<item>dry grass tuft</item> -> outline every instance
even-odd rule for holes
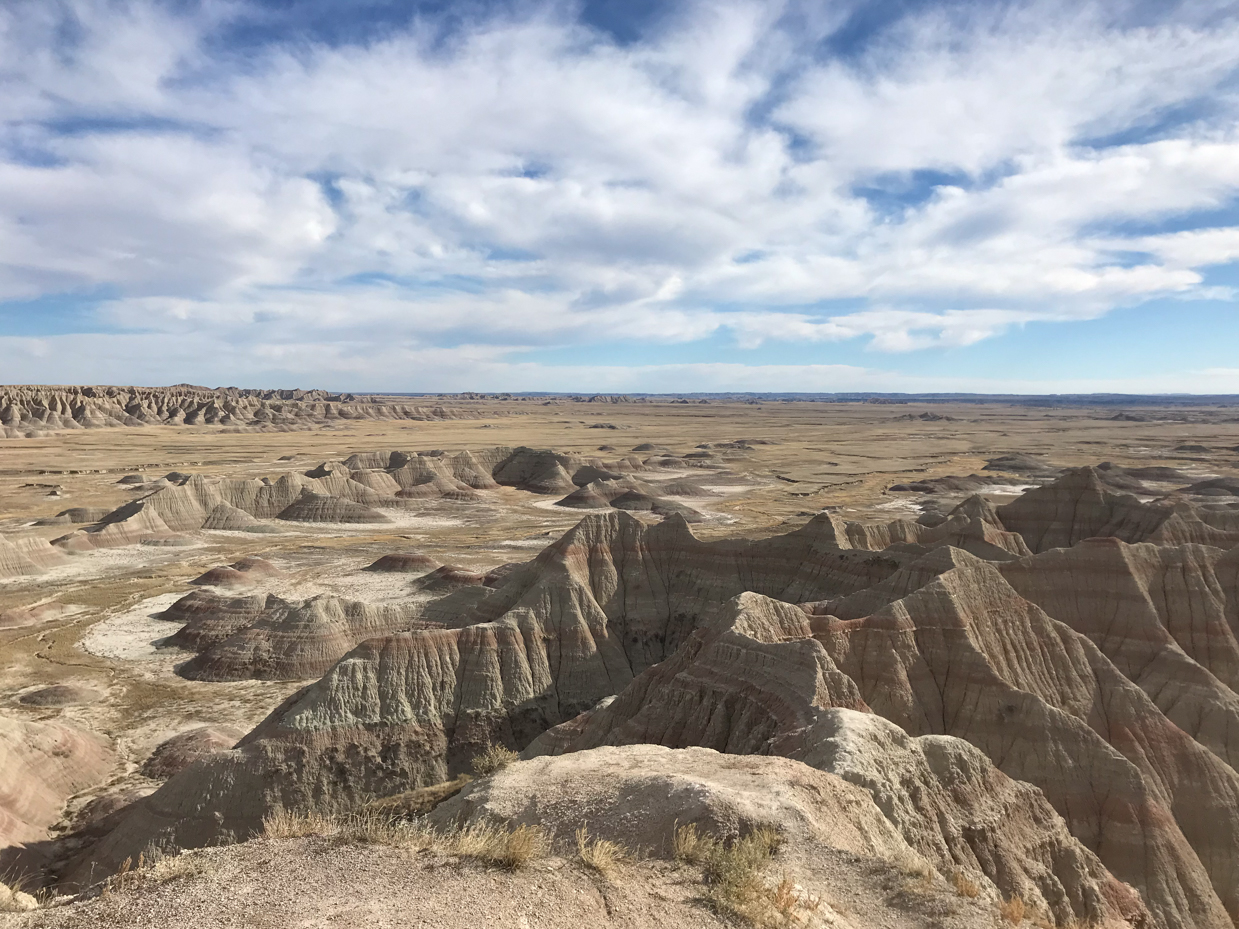
[[[334,835],[339,831],[340,823],[338,819],[319,813],[281,810],[265,817],[263,823],[263,835],[268,838],[277,839],[299,838],[309,836],[327,836]]]
[[[519,754],[499,744],[493,744],[473,757],[471,764],[475,774],[479,776],[486,776],[494,773],[519,760]]]
[[[428,813],[440,803],[456,794],[474,779],[469,774],[461,774],[456,779],[404,792],[377,800],[368,805],[367,809],[397,818],[410,818]]]
[[[723,915],[734,917],[759,927],[787,926],[799,921],[802,913],[817,910],[821,899],[804,893],[785,875],[780,883],[772,887],[764,881],[763,872],[783,841],[776,829],[762,828],[731,843],[698,832],[694,824],[677,829],[673,839],[673,850],[677,859],[701,867],[707,888],[706,898],[715,910]]]
[[[523,825],[511,830],[493,824],[478,824],[446,832],[438,832],[417,821],[390,814],[379,809],[369,808],[353,814],[333,817],[315,813],[300,814],[284,812],[273,815],[264,821],[264,835],[269,838],[295,838],[311,836],[332,837],[336,842],[380,845],[429,851],[474,859],[490,865],[516,870],[547,853],[549,845],[542,829]]]
[[[999,906],[999,915],[1005,921],[1014,925],[1020,924],[1024,919],[1026,911],[1026,906],[1025,901],[1018,895],[1002,901]]]
[[[978,897],[981,891],[980,886],[961,871],[954,871],[951,875],[951,882],[957,894],[960,896],[972,899]]]
[[[212,868],[209,858],[201,853],[184,852],[174,855],[162,855],[155,858],[153,864],[144,875],[147,879],[156,883],[166,883],[181,879],[189,878],[210,873]]]
[[[578,856],[586,866],[609,879],[621,865],[632,857],[631,853],[623,846],[613,841],[601,839],[590,840],[586,829],[583,825],[576,833]]]
[[[483,823],[467,827],[456,833],[444,837],[442,851],[476,859],[491,865],[517,870],[534,860],[545,855],[548,847],[545,834],[539,827],[522,826],[510,831],[501,827]]]
[[[920,855],[908,851],[894,859],[894,863],[903,873],[907,879],[903,888],[908,892],[920,894],[926,894],[933,891],[937,874],[933,866]]]

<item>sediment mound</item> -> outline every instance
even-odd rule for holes
[[[382,556],[364,569],[369,571],[401,573],[425,573],[441,566],[439,562],[430,556],[423,553],[395,553]]]
[[[189,582],[191,585],[230,587],[250,586],[265,579],[281,576],[283,572],[270,562],[258,557],[250,556],[241,559],[228,566],[219,566],[211,569]]]
[[[168,637],[168,644],[196,651],[200,651],[226,639],[239,630],[261,618],[272,599],[271,595],[258,594],[240,597],[227,596],[197,589],[175,602],[160,615],[161,619],[183,625],[177,632]]]
[[[387,516],[369,507],[340,497],[319,494],[306,490],[296,501],[278,514],[276,518],[287,521],[333,523],[378,523],[391,521]]]
[[[95,703],[103,698],[104,694],[97,689],[84,685],[64,683],[52,685],[23,693],[18,699],[18,703],[27,706],[55,708]]]
[[[11,539],[0,535],[0,578],[35,575],[40,574],[50,568],[63,564],[67,561],[63,553],[41,538],[31,537],[22,537]]]
[[[476,587],[484,585],[486,575],[458,565],[449,565],[438,567],[413,582],[410,586],[411,590],[432,593],[444,593],[471,586]]]
[[[601,474],[625,476],[654,468],[634,456],[615,459],[585,458],[542,450],[501,446],[449,455],[439,451],[420,452],[380,451],[358,453],[343,461],[326,461],[305,472],[288,472],[273,480],[219,480],[200,475],[171,474],[141,488],[145,495],[104,515],[97,524],[55,539],[55,547],[70,552],[158,541],[198,529],[259,532],[281,531],[261,520],[280,520],[362,523],[388,521],[375,507],[416,507],[412,501],[430,499],[466,502],[480,501],[485,493],[503,485],[541,494],[573,491]],[[662,500],[654,510],[663,514],[679,511],[679,504]],[[649,487],[634,482],[626,488],[652,494]],[[6,569],[4,549],[0,548],[0,577]]]
[[[142,765],[141,772],[145,777],[161,780],[180,773],[198,760],[219,752],[231,749],[244,733],[227,727],[214,727],[206,726],[180,733],[160,743]]]
[[[201,528],[206,530],[229,531],[262,532],[277,531],[272,527],[264,525],[248,513],[227,503],[221,502],[211,510]]]
[[[170,642],[184,645],[194,643],[201,652],[176,670],[190,680],[225,681],[248,679],[302,681],[322,675],[359,642],[409,628],[416,608],[396,605],[375,605],[323,595],[304,601],[287,601],[273,595],[203,605],[207,607],[197,620],[170,638]]]

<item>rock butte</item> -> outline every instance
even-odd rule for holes
[[[379,403],[350,394],[330,394],[325,391],[210,389],[185,385],[171,388],[108,387],[6,387],[0,390],[0,438],[37,437],[70,430],[157,425],[214,426],[236,432],[290,431],[338,421],[399,419],[421,421],[477,417],[476,413],[439,406],[423,407],[400,403]]]

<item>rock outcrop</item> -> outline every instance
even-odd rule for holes
[[[157,780],[162,780],[180,773],[194,763],[213,754],[231,749],[244,734],[229,727],[218,727],[204,726],[180,733],[159,744],[143,763],[140,770],[145,777]]]
[[[1020,534],[1032,552],[1043,552],[1053,548],[1069,547],[1087,538],[1110,537],[1131,543],[1150,542],[1171,544],[1196,543],[1226,547],[1239,546],[1239,511],[1206,509],[1181,500],[1169,500],[1145,503],[1137,497],[1112,491],[1095,468],[1082,468],[1069,471],[1052,483],[1030,490],[1013,502],[997,509],[1003,528]]]
[[[838,706],[876,712],[912,735],[952,735],[976,745],[1003,773],[1039,787],[1075,836],[1119,878],[1138,887],[1159,926],[1227,927],[1235,906],[1235,850],[1239,784],[1233,770],[1175,726],[1087,640],[1016,594],[993,566],[975,560],[939,575],[919,590],[856,621],[810,616],[791,606],[747,593],[731,603],[727,614],[696,632],[678,653],[633,681],[614,701],[541,736],[528,753],[577,751],[601,745],[651,742],[672,746],[699,745],[740,753],[774,751],[808,759],[819,738],[813,734],[822,709]]]

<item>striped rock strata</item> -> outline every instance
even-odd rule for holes
[[[839,706],[876,712],[912,735],[952,735],[976,745],[1005,774],[1038,786],[1084,847],[1094,850],[1112,873],[1139,888],[1159,927],[1230,927],[1236,910],[1235,862],[1239,860],[1239,781],[1233,769],[1178,728],[1088,640],[1019,596],[992,566],[973,559],[939,575],[917,591],[857,620],[810,616],[792,606],[747,594],[730,604],[730,614],[697,631],[675,656],[635,680],[613,702],[545,734],[528,749],[529,753],[576,751],[604,744],[651,742],[670,746],[699,745],[737,752],[777,752],[810,761],[820,740],[815,728],[821,709]]]

